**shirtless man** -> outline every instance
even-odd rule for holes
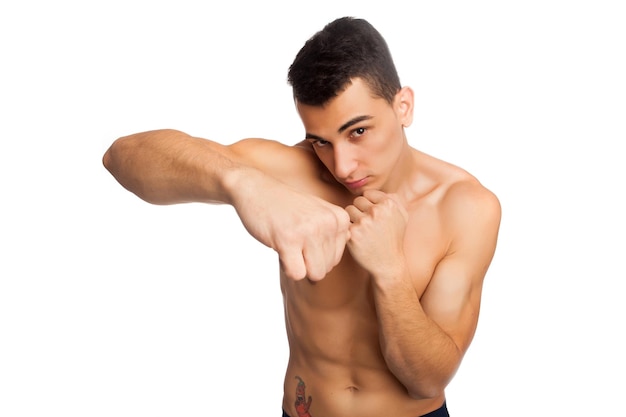
[[[467,171],[409,147],[404,128],[412,123],[414,98],[411,88],[401,85],[385,41],[367,21],[343,17],[327,25],[304,45],[288,71],[295,103],[305,129],[305,140],[293,146],[262,139],[245,139],[228,146],[173,130],[146,131],[117,139],[103,157],[105,166],[123,186],[151,204],[170,204],[186,202],[224,203],[232,205],[251,236],[277,251],[290,355],[284,383],[283,415],[294,417],[390,417],[447,416],[445,389],[458,368],[477,327],[483,280],[495,251],[501,212],[498,199]]]

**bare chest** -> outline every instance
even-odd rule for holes
[[[373,297],[371,289],[371,279],[369,273],[355,261],[346,247],[344,255],[340,263],[321,281],[313,282],[305,280],[295,282],[281,276],[283,290],[289,298],[298,300],[299,305],[305,304],[314,309],[331,309],[350,308],[367,310],[368,306],[373,306]],[[438,263],[445,255],[447,243],[438,228],[418,222],[411,222],[408,226],[404,244],[406,260],[416,292],[421,296],[427,287]]]

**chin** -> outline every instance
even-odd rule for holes
[[[352,188],[346,187],[346,188],[352,195],[357,196],[362,196],[366,191],[373,190],[380,190],[378,189],[380,188],[367,185],[363,187],[355,189],[350,189]]]

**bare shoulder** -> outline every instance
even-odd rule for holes
[[[418,151],[417,156],[422,175],[422,181],[426,184],[426,189],[434,192],[430,195],[435,200],[441,214],[450,222],[471,222],[479,218],[490,219],[499,222],[500,214],[500,205],[499,200],[495,194],[481,183],[476,177],[461,167]]]
[[[474,176],[463,168],[423,153],[417,152],[423,176],[426,180],[422,182],[429,184],[426,189],[433,191],[428,194],[436,207],[446,229],[446,234],[452,242],[460,243],[475,235],[478,240],[482,234],[484,239],[492,235],[494,242],[499,228],[501,215],[501,207],[498,197]]]
[[[439,212],[443,219],[450,241],[449,254],[459,251],[484,251],[485,259],[490,258],[495,248],[501,220],[501,206],[498,197],[475,177],[459,167],[451,166],[440,197],[438,201]]]
[[[288,185],[296,187],[301,190],[305,190],[329,200],[335,200],[334,194],[339,185],[332,177],[320,161],[308,142],[301,142],[294,145],[287,145],[275,140],[256,138],[246,138],[227,146],[230,150],[236,154],[239,159]]]
[[[464,230],[467,228],[478,227],[489,230],[496,232],[499,226],[501,215],[501,208],[499,200],[494,193],[479,182],[476,178],[466,172],[450,183],[445,192],[441,201],[441,211],[452,225],[458,230]]]

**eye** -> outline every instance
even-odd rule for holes
[[[321,139],[312,139],[310,140],[314,147],[324,147],[329,144],[329,142]]]
[[[351,132],[350,136],[354,138],[357,137],[359,137],[366,133],[367,129],[368,128],[362,127],[358,127],[360,128],[357,128],[352,131]]]

